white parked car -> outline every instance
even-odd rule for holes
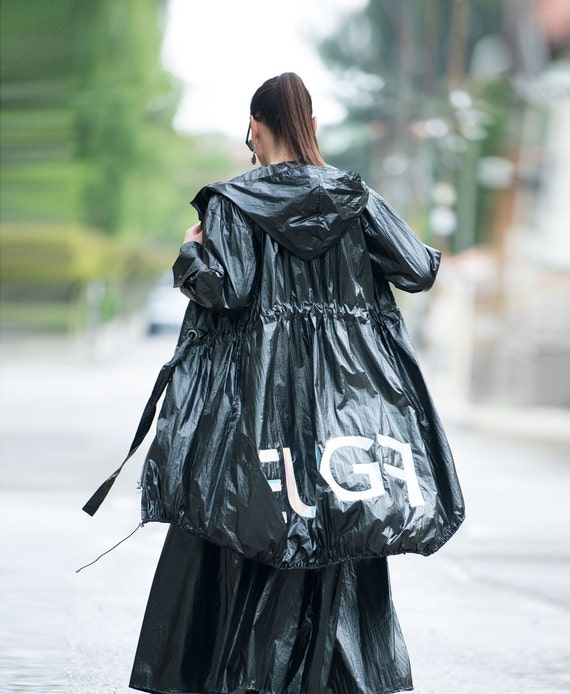
[[[154,289],[149,294],[146,305],[147,331],[150,334],[157,334],[161,332],[172,332],[180,329],[186,308],[188,304],[188,298],[181,293],[180,289],[172,287],[172,277],[170,272],[163,274],[160,281]]]

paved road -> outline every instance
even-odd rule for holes
[[[66,346],[58,342],[9,343],[2,348],[0,401],[2,430],[0,584],[1,692],[126,694],[129,672],[147,595],[166,529],[148,525],[100,562],[76,575],[75,570],[128,534],[138,524],[137,478],[144,450],[129,463],[99,514],[91,519],[79,510],[88,496],[124,455],[158,368],[171,354],[175,336],[139,340],[135,330],[126,341]],[[417,694],[551,694],[570,691],[570,448],[563,438],[551,446],[523,434],[501,436],[497,423],[492,434],[450,418],[448,430],[467,500],[469,517],[457,536],[433,558],[399,557],[391,561],[393,595],[411,654]]]

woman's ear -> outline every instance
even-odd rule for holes
[[[251,114],[250,116],[250,123],[252,136],[252,140],[255,146],[259,141],[259,121],[255,120],[255,119]]]
[[[316,116],[313,116],[312,119],[313,130],[316,135],[317,132],[317,120]]]

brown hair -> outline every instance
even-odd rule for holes
[[[325,163],[321,156],[312,124],[312,101],[309,93],[300,77],[294,73],[289,72],[269,79],[258,88],[251,101],[250,112],[254,119],[267,125],[278,141],[282,142],[300,163],[325,166]]]

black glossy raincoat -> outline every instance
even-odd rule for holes
[[[184,243],[174,266],[174,282],[190,299],[174,357],[162,370],[130,451],[135,451],[151,423],[158,397],[167,388],[155,436],[142,471],[142,520],[172,523],[249,558],[280,568],[317,568],[349,559],[378,557],[407,552],[431,555],[449,539],[463,520],[463,501],[448,443],[429,395],[389,284],[411,293],[430,289],[438,270],[439,252],[424,245],[383,199],[363,183],[358,175],[336,169],[285,163],[260,168],[231,180],[204,188],[193,201],[202,221],[204,244]],[[84,508],[92,514],[101,502],[118,470]]]

